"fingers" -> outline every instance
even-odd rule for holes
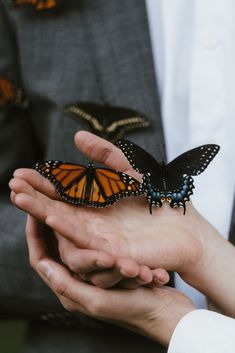
[[[46,224],[50,227],[55,231],[61,234],[75,245],[80,248],[96,250],[106,250],[107,246],[107,242],[103,239],[101,237],[97,237],[93,236],[86,231],[86,223],[81,220],[79,222],[79,226],[75,226],[64,219],[56,215],[50,215],[45,220]]]
[[[16,206],[37,219],[42,222],[45,222],[45,219],[48,213],[48,205],[45,203],[39,202],[41,201],[37,199],[31,195],[29,195],[24,193],[20,193],[15,195],[14,196],[14,203]]]
[[[168,283],[170,279],[169,273],[164,269],[160,268],[161,269],[156,269],[152,270],[153,277],[153,281],[155,284],[156,285],[164,285]]]
[[[36,264],[42,259],[47,257],[48,253],[46,243],[43,236],[43,232],[45,228],[45,226],[29,215],[27,216],[26,227],[26,236],[29,252],[29,257],[30,263],[33,268],[35,268]]]
[[[132,168],[130,164],[120,149],[115,146],[111,143],[89,132],[83,131],[79,131],[75,136],[75,143],[79,150],[83,153],[90,159],[99,163],[103,164],[108,167],[117,170],[130,174],[130,175],[138,178],[139,174],[135,172]]]
[[[114,286],[118,283],[124,278],[129,277],[134,277],[138,276],[139,272],[139,266],[132,260],[130,259],[120,258],[116,260],[115,266],[109,270],[102,271],[98,271],[94,273],[88,274],[84,277],[84,279],[101,288],[109,288]]]
[[[30,185],[36,190],[37,190],[46,195],[52,199],[61,199],[55,188],[50,181],[41,175],[35,170],[31,169],[24,168],[15,170],[13,176],[16,178],[21,179],[28,183]]]
[[[72,244],[72,243],[58,234],[57,233],[57,238],[58,242],[60,257],[61,259],[72,272],[76,274],[83,274],[89,272],[111,268],[114,264],[114,257],[111,255],[103,251],[94,250],[86,249],[80,249]]]
[[[64,297],[65,298],[72,301],[74,305],[75,304],[79,306],[77,310],[87,313],[85,308],[91,303],[94,298],[95,294],[101,290],[99,288],[83,283],[74,278],[70,272],[64,267],[51,259],[44,259],[36,264],[34,268],[40,276],[60,299],[62,302]],[[65,308],[70,311],[70,306]]]
[[[18,178],[14,178],[10,180],[9,185],[12,191],[11,194],[11,200],[16,206],[32,216],[36,218],[42,222],[45,222],[46,217],[51,214],[57,212],[58,205],[60,205],[60,213],[63,212],[64,204],[60,202],[53,200],[42,193],[36,190],[29,184],[25,180]],[[71,210],[69,208],[70,212],[71,214]]]
[[[146,286],[144,285],[151,286],[151,287],[156,285],[153,282],[153,275],[151,269],[146,266],[141,265],[140,267],[139,265],[139,275],[134,278],[129,278],[123,279],[118,283],[118,287],[122,288],[131,289],[135,289],[141,286]]]

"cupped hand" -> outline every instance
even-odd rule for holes
[[[113,289],[102,289],[98,287],[81,282],[75,278],[65,267],[58,263],[48,256],[46,244],[43,237],[36,232],[32,232],[27,238],[31,263],[33,267],[52,290],[66,309],[74,314],[81,313],[91,316],[100,320],[110,322],[131,330],[142,334],[167,346],[174,330],[180,319],[195,308],[190,300],[180,292],[168,287],[152,288],[140,287],[133,290],[121,289],[117,288]],[[35,219],[29,216],[28,223],[30,227],[35,228]]]
[[[86,249],[102,251],[110,254],[133,259],[142,265],[152,268],[163,268],[179,272],[183,278],[190,282],[191,275],[201,264],[205,253],[203,239],[204,233],[208,231],[209,224],[196,212],[191,203],[187,203],[186,215],[183,215],[182,209],[172,209],[165,203],[162,208],[155,208],[152,215],[149,214],[147,201],[145,197],[130,197],[104,209],[97,209],[84,206],[75,206],[61,201],[52,184],[46,179],[33,170],[21,169],[14,173],[15,178],[10,185],[15,194],[13,202],[19,207],[47,224],[65,238],[64,243],[72,250],[67,240],[73,244],[74,254],[77,247],[77,258],[71,255],[71,251],[66,251],[66,246],[60,248],[61,258],[75,273],[80,265],[79,258],[81,254],[81,249]],[[109,142],[87,132],[79,132],[75,138],[76,145],[89,159],[102,163],[108,167],[122,171],[140,180],[141,176],[133,170],[129,163],[120,150]],[[102,278],[103,272],[89,275],[91,280],[98,283]]]
[[[34,227],[27,219],[26,228],[26,234],[30,236],[43,230],[45,239],[52,241],[54,246],[53,236],[55,236],[57,241],[59,254],[60,258],[72,272],[78,274],[82,279],[104,288],[110,287],[118,284],[122,287],[127,288],[135,288],[142,285],[158,285],[167,283],[169,280],[169,274],[163,269],[151,269],[143,264],[137,264],[135,260],[131,258],[128,249],[124,250],[124,243],[117,241],[115,249],[110,247],[103,237],[94,237],[90,243],[87,227],[89,215],[86,213],[93,210],[85,210],[63,202],[61,200],[57,200],[58,196],[50,182],[44,178],[35,171],[30,169],[23,169],[15,172],[15,177],[9,183],[11,190],[11,200],[15,205],[34,217]],[[45,227],[45,222],[49,226],[50,219],[54,219],[57,216],[59,224],[63,217],[65,221],[65,228],[68,221],[74,224],[79,232],[78,240],[75,244],[70,241],[55,228],[51,227],[52,232],[48,234],[48,227]],[[38,191],[42,188],[45,194]],[[29,185],[29,180],[33,186]]]

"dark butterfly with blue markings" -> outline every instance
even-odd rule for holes
[[[196,176],[202,173],[213,159],[218,152],[220,148],[218,145],[212,144],[203,145],[183,153],[168,164],[160,163],[153,158],[150,154],[143,149],[132,142],[125,140],[119,140],[115,143],[122,151],[134,169],[142,174],[143,174],[143,181],[140,187],[140,192],[145,193],[150,204],[150,213],[152,213],[152,206],[156,206],[161,207],[164,201],[168,201],[171,207],[182,207],[185,215],[186,209],[185,204],[193,193],[194,186],[192,176]]]
[[[140,182],[125,173],[106,168],[95,168],[92,162],[87,166],[59,161],[46,161],[37,163],[34,167],[39,173],[51,181],[54,185],[57,191],[64,200],[70,203],[77,204],[85,204],[89,206],[101,208],[113,204],[121,198],[140,195]]]

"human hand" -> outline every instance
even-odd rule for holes
[[[103,289],[78,281],[67,269],[51,259],[48,255],[47,248],[43,236],[34,231],[27,238],[31,263],[33,267],[41,277],[50,287],[65,308],[67,310],[75,314],[80,312],[103,321],[108,321],[123,327],[142,334],[167,346],[174,330],[180,319],[189,312],[195,309],[192,303],[187,297],[173,289],[168,287],[154,288],[147,288],[141,287],[133,290],[121,289]],[[28,226],[35,228],[35,220],[29,216]]]
[[[148,213],[145,198],[130,198],[122,200],[115,205],[104,209],[98,209],[76,206],[64,202],[58,201],[59,197],[51,183],[33,170],[18,170],[13,175],[18,179],[10,185],[18,195],[15,199],[15,204],[44,222],[50,215],[57,215],[58,219],[54,222],[56,228],[61,219],[74,226],[73,232],[63,229],[68,238],[78,247],[82,236],[86,239],[84,247],[102,250],[125,257],[133,257],[138,263],[155,268],[156,261],[168,270],[174,270],[181,273],[190,272],[201,257],[202,247],[199,237],[195,236],[195,229],[192,224],[197,214],[189,202],[186,215],[182,216],[182,209],[171,209],[165,203],[161,209],[155,209],[153,216]],[[140,175],[133,170],[121,151],[110,143],[90,133],[84,132],[79,132],[75,140],[78,148],[91,159],[103,163],[109,167],[123,171],[137,178],[141,179]],[[71,259],[70,252],[61,250],[62,257],[68,265]],[[70,243],[64,241],[63,249]],[[68,266],[76,272],[76,267]],[[29,186],[22,185],[23,181]],[[23,179],[19,188],[20,179]],[[54,229],[59,233],[59,228]]]
[[[203,292],[227,313],[234,311],[233,301],[224,299],[224,293],[228,293],[227,289],[228,283],[226,273],[230,278],[234,278],[234,273],[230,273],[235,266],[230,266],[234,259],[234,248],[220,236],[212,226],[198,214],[191,204],[187,202],[187,211],[184,217],[181,209],[172,209],[165,204],[159,209],[155,208],[152,216],[148,213],[145,198],[130,198],[122,200],[112,207],[104,209],[96,209],[85,207],[78,207],[62,202],[56,204],[54,199],[59,197],[50,183],[32,170],[27,172],[20,170],[15,173],[16,177],[22,179],[39,191],[33,196],[22,189],[16,199],[17,205],[32,214],[38,213],[52,225],[53,218],[49,217],[54,215],[54,228],[61,224],[61,220],[72,227],[68,233],[65,229],[64,236],[76,245],[81,239],[85,240],[86,247],[92,249],[106,249],[108,253],[114,254],[118,253],[125,257],[131,257],[139,263],[154,268],[164,267],[168,270],[176,270],[190,284]],[[76,143],[79,149],[91,159],[103,163],[108,167],[118,169],[137,178],[137,173],[132,170],[128,162],[120,150],[108,142],[87,132],[79,132],[76,137]],[[92,280],[99,282],[100,278],[92,274]],[[226,257],[219,249],[226,249]],[[101,243],[97,243],[98,239]]]
[[[21,178],[15,178],[11,180],[9,184],[12,189],[11,196],[12,203],[16,204],[17,193],[26,196],[26,205],[21,208],[35,216],[33,228],[28,218],[26,224],[26,232],[29,237],[31,233],[44,233],[44,239],[53,243],[50,247],[55,254],[55,239],[56,237],[60,257],[63,262],[75,273],[81,278],[101,287],[105,288],[113,286],[118,283],[120,287],[129,288],[135,288],[141,285],[152,285],[164,284],[169,281],[169,275],[165,270],[161,269],[150,270],[146,265],[138,265],[133,259],[124,257],[124,253],[119,256],[110,254],[104,247],[104,241],[98,239],[93,245],[93,249],[87,249],[88,242],[83,238],[76,247],[58,232],[51,231],[49,235],[50,228],[45,226],[46,210],[53,198],[59,197],[54,191],[53,187],[47,180],[43,178],[35,171],[26,169],[17,171],[21,174],[23,172],[24,176],[34,180],[35,185],[46,182],[49,188],[47,192],[52,199],[47,198],[42,194],[34,189]],[[64,202],[54,200],[51,207],[55,207],[54,211],[64,214],[63,210]],[[68,216],[72,214],[68,209]],[[30,174],[35,174],[35,178]],[[30,196],[32,199],[30,202]]]

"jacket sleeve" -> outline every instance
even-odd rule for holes
[[[168,351],[168,353],[210,353],[230,353],[234,352],[235,342],[235,319],[207,310],[194,310],[182,318],[178,324],[172,336]]]
[[[0,108],[0,223],[0,317],[27,317],[36,315],[50,311],[56,310],[60,307],[56,299],[37,276],[33,272],[28,263],[28,257],[25,239],[25,215],[20,211],[11,205],[9,198],[9,192],[8,183],[14,170],[19,167],[26,167],[30,166],[37,160],[42,158],[43,150],[39,145],[37,137],[30,120],[30,108],[19,108],[10,105]],[[16,84],[21,84],[20,72],[17,52],[14,34],[14,30],[8,18],[3,4],[0,0],[0,75],[5,77]]]

